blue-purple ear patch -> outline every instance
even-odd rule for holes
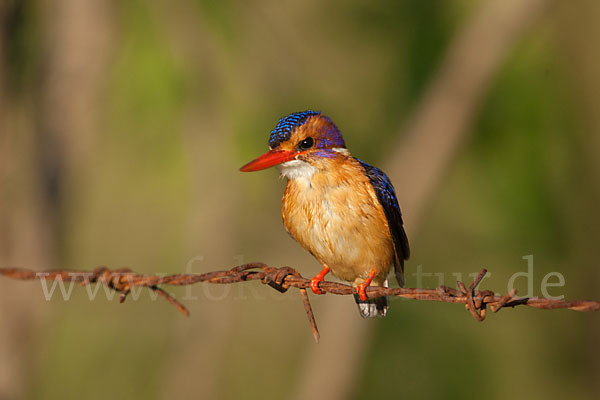
[[[294,129],[304,124],[309,117],[320,114],[320,112],[307,110],[308,111],[294,113],[280,119],[274,129],[272,130],[269,141],[269,147],[273,149],[279,146],[283,142],[289,140]]]

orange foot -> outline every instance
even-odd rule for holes
[[[368,299],[367,295],[366,294],[366,289],[368,286],[368,284],[362,283],[357,286],[356,290],[359,296],[362,301],[367,301]]]
[[[322,270],[314,277],[311,279],[310,283],[310,287],[313,292],[314,293],[319,295],[324,293],[319,287],[319,282],[320,282],[324,281],[324,277],[329,273],[330,269],[329,267],[325,266],[324,266]]]
[[[373,279],[377,274],[377,270],[371,270],[367,279],[362,283],[358,285],[357,284],[356,290],[359,296],[362,301],[367,301],[368,299],[367,295],[366,294],[366,289],[370,284]]]

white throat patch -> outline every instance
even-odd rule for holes
[[[310,181],[312,177],[317,170],[316,168],[307,162],[300,160],[292,160],[278,165],[281,175],[289,179],[300,179],[304,178]]]

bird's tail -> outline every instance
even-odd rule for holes
[[[359,310],[360,315],[364,318],[371,318],[379,316],[383,317],[386,315],[389,304],[388,296],[380,297],[371,299],[367,299],[366,301],[361,300],[358,294],[354,294],[354,298]],[[383,286],[388,288],[388,282],[389,281],[385,280]]]

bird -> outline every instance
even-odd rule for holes
[[[309,281],[312,292],[316,294],[324,294],[319,285],[330,271],[338,279],[351,283],[355,291],[354,297],[361,316],[367,318],[386,315],[390,303],[387,297],[367,298],[366,289],[370,286],[388,287],[387,277],[393,266],[396,279],[400,287],[404,287],[404,262],[410,257],[409,245],[394,187],[384,172],[353,156],[347,148],[340,131],[330,118],[318,111],[307,110],[290,114],[280,119],[270,134],[267,152],[241,167],[239,171],[248,172],[257,171],[277,166],[282,178],[288,178],[282,201],[282,217],[285,230],[322,265],[322,270]]]

